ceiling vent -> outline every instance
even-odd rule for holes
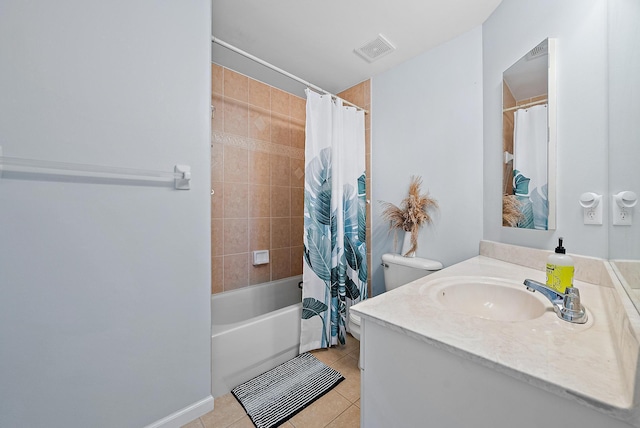
[[[527,53],[526,58],[528,60],[532,60],[539,57],[544,56],[548,54],[548,44],[546,40],[545,40],[537,46]]]
[[[396,49],[383,35],[379,34],[377,38],[365,44],[359,48],[355,49],[355,53],[356,53],[369,62],[373,62],[388,54],[392,52]]]

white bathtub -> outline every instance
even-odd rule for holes
[[[300,323],[302,307],[301,290],[298,286],[303,276],[296,276],[290,278],[247,287],[237,290],[212,295],[212,393],[214,398],[225,394],[238,385],[298,355],[300,334]]]

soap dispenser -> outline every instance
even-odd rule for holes
[[[559,237],[559,245],[555,248],[555,252],[549,255],[546,267],[546,285],[559,293],[564,294],[567,287],[573,287],[574,265],[574,261],[570,256],[566,255],[566,251],[563,245],[563,238]]]

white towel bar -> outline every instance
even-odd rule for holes
[[[174,172],[157,171],[128,168],[92,165],[40,160],[23,158],[2,156],[0,151],[0,179],[4,171],[11,172],[44,173],[59,174],[88,177],[113,178],[147,181],[173,181],[176,189],[183,190],[190,190],[191,170],[189,165],[175,165]]]

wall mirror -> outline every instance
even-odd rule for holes
[[[555,109],[555,40],[548,38],[533,48],[503,73],[503,226],[528,229],[547,230],[555,229],[556,208],[555,193],[555,164],[556,160],[555,141],[556,136]]]
[[[640,54],[637,48],[640,43],[640,32],[637,24],[640,19],[640,2],[632,0],[613,0],[608,3],[608,16],[609,132],[609,189],[608,204],[613,208],[612,195],[624,190],[628,190],[640,195],[640,168],[636,165],[640,155],[640,129],[637,125],[637,119],[640,115],[640,103],[632,101],[640,98]],[[635,206],[632,225],[613,225],[613,221],[609,221],[609,255],[613,268],[637,309],[640,311],[640,206]]]

